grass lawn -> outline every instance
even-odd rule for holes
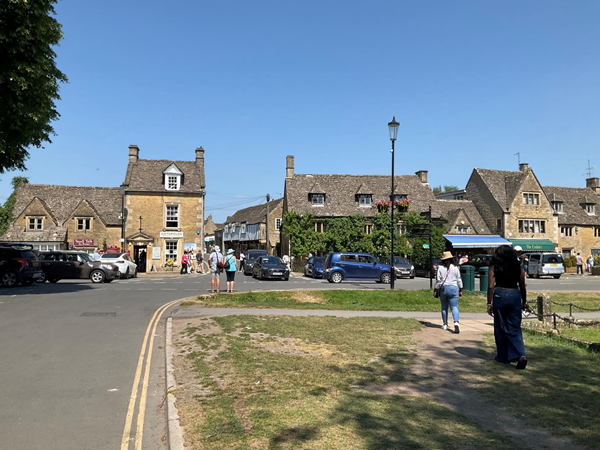
[[[200,305],[206,305],[222,307],[290,308],[295,309],[368,310],[415,311],[436,312],[440,310],[440,300],[433,298],[431,290],[314,290],[310,291],[285,291],[253,292],[230,294],[219,294],[215,296],[200,296],[196,302],[185,302],[181,306]],[[550,298],[560,303],[574,303],[586,308],[595,308],[600,309],[600,293],[596,292],[588,293],[552,293]],[[483,294],[463,292],[463,297],[459,302],[459,309],[463,312],[486,312],[486,298]],[[553,305],[553,312],[568,312],[568,307]],[[530,291],[528,298],[533,302],[538,294]]]
[[[499,404],[515,417],[522,417],[526,428],[527,423],[549,429],[554,434],[565,435],[590,449],[600,449],[600,373],[600,354],[587,351],[568,342],[541,335],[525,332],[524,334],[529,363],[525,371],[515,371],[514,366],[501,364],[491,361],[485,362],[487,371],[481,393],[492,402]],[[487,335],[485,341],[488,346],[487,351],[495,353],[493,335]]]
[[[569,328],[562,329],[560,329],[561,334],[572,337],[589,341],[600,343],[600,328],[581,328],[577,329]]]
[[[224,316],[183,319],[177,323],[174,338],[178,379],[177,404],[187,443],[194,449],[314,449],[330,450],[431,449],[517,449],[513,442],[483,429],[468,419],[421,397],[399,396],[381,396],[360,390],[356,386],[389,381],[402,381],[414,355],[409,348],[410,334],[422,327],[417,321],[404,319],[369,318]]]

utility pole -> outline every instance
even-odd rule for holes
[[[270,196],[267,192],[266,199],[266,247],[267,253],[270,254],[269,250],[270,250],[269,229],[269,206]]]
[[[429,262],[430,284],[430,289],[432,289],[433,285],[433,280],[432,259],[432,208],[430,204],[429,206],[428,214],[429,224]]]

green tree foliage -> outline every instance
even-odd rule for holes
[[[22,183],[28,183],[28,178],[19,176],[13,178],[11,183],[13,187],[13,192],[6,201],[3,206],[0,206],[0,235],[3,235],[7,230],[10,224],[14,219],[13,215],[13,211],[16,201],[16,190],[18,186]]]
[[[62,38],[61,25],[51,16],[55,14],[54,6],[55,0],[2,0],[0,4],[0,172],[17,169],[24,170],[29,146],[41,147],[43,142],[51,142],[50,135],[54,135],[54,128],[49,124],[60,116],[55,107],[55,100],[59,100],[59,82],[68,82],[67,78],[55,65],[56,54],[52,49]]]
[[[440,186],[436,186],[432,188],[432,191],[435,196],[444,192],[448,192],[457,191],[459,187],[452,185],[446,185],[442,188],[441,184]]]
[[[310,213],[300,215],[292,211],[290,211],[284,214],[281,232],[290,239],[291,255],[297,258],[304,258],[310,252],[318,252],[326,250],[323,241],[323,235],[314,231],[313,215]]]
[[[360,252],[365,252],[372,253],[374,249],[372,240],[365,232],[365,217],[359,214],[355,214],[350,216],[330,219],[326,220],[326,232],[324,235],[324,240],[326,244],[326,250],[329,252],[339,251]]]

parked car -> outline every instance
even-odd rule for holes
[[[261,280],[264,279],[278,279],[289,280],[289,270],[281,258],[274,256],[262,255],[257,258],[253,265],[252,272],[252,276]]]
[[[392,270],[391,265],[381,263],[372,255],[363,253],[337,252],[328,255],[324,265],[324,278],[331,283],[339,283],[344,280],[371,280],[384,283],[390,283]]]
[[[528,277],[552,276],[556,279],[559,279],[564,272],[564,268],[562,255],[558,253],[528,253],[527,256],[529,260],[527,273]]]
[[[475,274],[478,275],[480,267],[489,267],[493,255],[485,254],[477,254],[470,258],[468,262],[464,265],[469,265],[475,267]]]
[[[77,251],[46,251],[39,254],[40,260],[44,274],[44,278],[51,283],[55,283],[63,279],[89,279],[94,283],[109,283],[120,277],[119,267],[115,264],[99,261],[94,261],[88,253]]]
[[[38,279],[42,277],[42,272],[40,263],[31,245],[15,244],[0,244],[0,284],[6,287],[14,287],[20,284],[27,286],[32,284]]]
[[[253,266],[259,256],[267,256],[268,254],[266,250],[251,249],[246,252],[246,255],[244,271],[244,275],[253,275]]]
[[[396,278],[407,277],[411,278],[411,279],[415,278],[415,270],[414,266],[408,260],[404,258],[394,256],[394,266],[395,270]],[[385,264],[389,264],[391,257],[387,256],[380,259],[381,262]]]
[[[319,257],[313,257],[308,260],[305,264],[304,269],[304,275],[309,277],[318,278],[323,278],[323,267],[326,257],[321,256]]]
[[[441,258],[433,258],[430,263],[428,259],[426,262],[420,263],[414,263],[415,271],[416,276],[423,276],[429,278],[431,273],[434,278],[436,277],[438,267],[441,266]]]
[[[126,279],[132,277],[137,277],[137,266],[131,258],[128,253],[107,253],[102,255],[100,261],[103,263],[115,264],[118,266],[120,273],[120,277]]]

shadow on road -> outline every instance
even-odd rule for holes
[[[75,292],[88,291],[95,289],[90,281],[86,280],[82,280],[81,282],[75,283],[63,283],[59,282],[55,284],[43,283],[35,283],[29,286],[18,286],[10,288],[7,288],[0,286],[0,296],[15,296],[38,295],[63,294]]]

